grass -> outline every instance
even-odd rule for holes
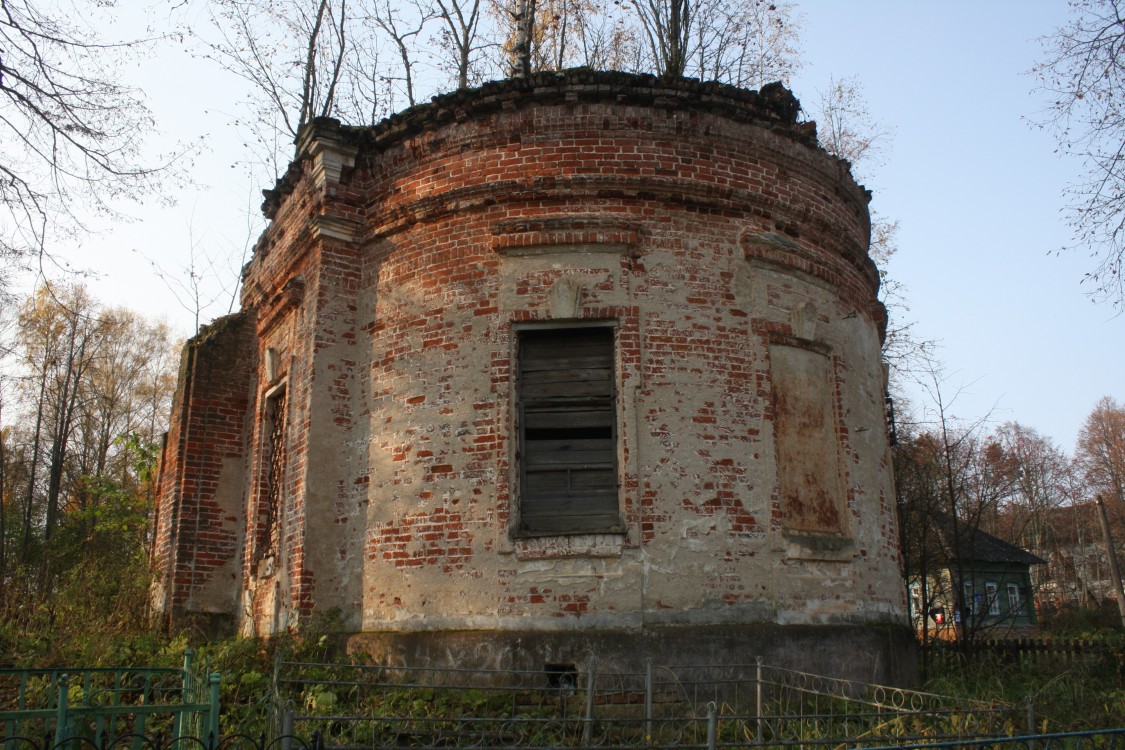
[[[1120,626],[1115,607],[1112,612],[1085,610],[1069,612],[1043,621],[1042,638],[1085,641],[1088,645],[1083,655],[1069,660],[1041,658],[980,657],[946,662],[928,681],[924,689],[930,692],[978,700],[1000,700],[1017,705],[1030,704],[1034,713],[1036,730],[1043,733],[1125,727],[1125,630]]]
[[[184,649],[195,646],[206,669],[222,673],[223,732],[257,734],[270,727],[274,659],[278,654],[291,661],[324,661],[333,658],[330,617],[304,633],[272,640],[238,639],[194,643],[183,634],[171,637],[151,629],[134,628],[108,639],[102,629],[90,630],[97,643],[85,643],[77,628],[70,628],[63,639],[49,628],[31,630],[0,622],[0,644],[10,666],[180,666]],[[1070,662],[999,657],[946,662],[920,689],[953,697],[1032,706],[1036,731],[1055,732],[1122,727],[1125,702],[1125,632],[1115,620],[1116,610],[1108,614],[1086,611],[1071,613],[1044,622],[1044,637],[1089,641],[1089,653]],[[484,716],[496,709],[512,711],[510,700],[470,691],[454,699],[434,690],[421,689],[416,692],[400,691],[383,698],[402,715],[420,719],[439,719],[447,712]],[[304,709],[346,714],[354,702],[371,716],[371,697],[327,688],[309,687],[298,699]],[[547,722],[541,729],[549,734],[559,729]],[[516,711],[530,713],[525,705]],[[1024,731],[1024,721],[1015,731]]]

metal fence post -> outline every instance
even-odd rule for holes
[[[1034,698],[1030,694],[1025,697],[1026,710],[1027,732],[1028,735],[1036,735],[1036,720]],[[1035,750],[1036,744],[1035,740],[1030,740],[1028,744],[1028,750]]]
[[[707,746],[708,750],[716,750],[717,746],[718,722],[717,707],[716,702],[712,701],[708,703],[707,712]]]
[[[221,677],[219,673],[214,672],[209,675],[210,690],[209,713],[207,730],[217,744],[219,737],[219,725],[220,683]]]
[[[280,741],[281,750],[291,750],[293,731],[294,733],[294,716],[291,709],[286,708],[283,712],[280,729]]]
[[[193,667],[194,650],[185,648],[181,681],[181,704],[188,704],[195,701],[195,693]],[[172,735],[174,744],[185,734],[184,723],[186,719],[185,711],[177,711],[174,717]]]
[[[764,741],[762,712],[763,714],[763,687],[762,683],[763,673],[763,657],[760,656],[756,658],[756,676],[755,681],[756,703],[756,733],[755,742],[760,743]]]
[[[647,745],[651,745],[653,736],[653,679],[652,658],[646,659],[645,686],[645,741]]]
[[[583,728],[583,744],[589,747],[592,743],[596,684],[597,675],[595,662],[591,661],[587,674],[585,717],[585,722]]]
[[[69,684],[68,674],[64,673],[59,676],[57,684],[56,721],[52,748],[56,748],[62,743],[69,739],[69,733],[67,727],[68,718]]]

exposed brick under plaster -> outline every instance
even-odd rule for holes
[[[369,129],[316,120],[300,141],[300,155],[263,207],[272,219],[244,273],[243,311],[188,345],[165,455],[157,529],[157,560],[164,577],[157,604],[172,618],[207,613],[247,632],[273,633],[335,606],[350,631],[393,633],[467,630],[564,632],[592,628],[769,625],[906,627],[883,408],[880,344],[886,321],[868,248],[867,194],[839,162],[816,147],[812,128],[795,122],[794,100],[783,89],[757,94],[719,86],[584,72],[500,84],[444,97]],[[521,326],[613,324],[619,533],[539,535],[520,533],[515,348]],[[264,405],[283,390],[287,398],[279,548],[266,555],[256,549],[266,508]],[[787,450],[788,481],[781,483],[775,440],[781,418],[792,430],[821,430],[837,453],[833,462]],[[812,384],[795,403],[772,377],[771,346]]]

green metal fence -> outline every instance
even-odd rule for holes
[[[129,736],[134,750],[141,750],[145,736],[161,735],[173,738],[218,736],[220,676],[216,673],[207,675],[197,670],[192,650],[187,650],[182,668],[0,669],[0,734],[5,748],[14,747],[18,739],[31,740],[38,746],[57,747],[81,740],[93,741],[99,746],[119,744]]]
[[[382,665],[285,662],[275,663],[275,697],[280,735],[308,736],[319,731],[326,750],[391,750],[402,746],[471,750],[482,748],[639,748],[675,750],[753,747],[815,749],[886,746],[1034,733],[1036,720],[1031,706],[975,701],[783,669],[764,664],[648,666],[644,672],[624,672],[556,663],[543,670],[516,671],[394,667]]]

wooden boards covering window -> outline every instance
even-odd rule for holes
[[[617,530],[620,525],[617,484],[616,413],[614,362],[614,328],[605,326],[562,329],[548,328],[519,331],[519,376],[517,390],[520,445],[520,530],[530,532],[575,533]]]

